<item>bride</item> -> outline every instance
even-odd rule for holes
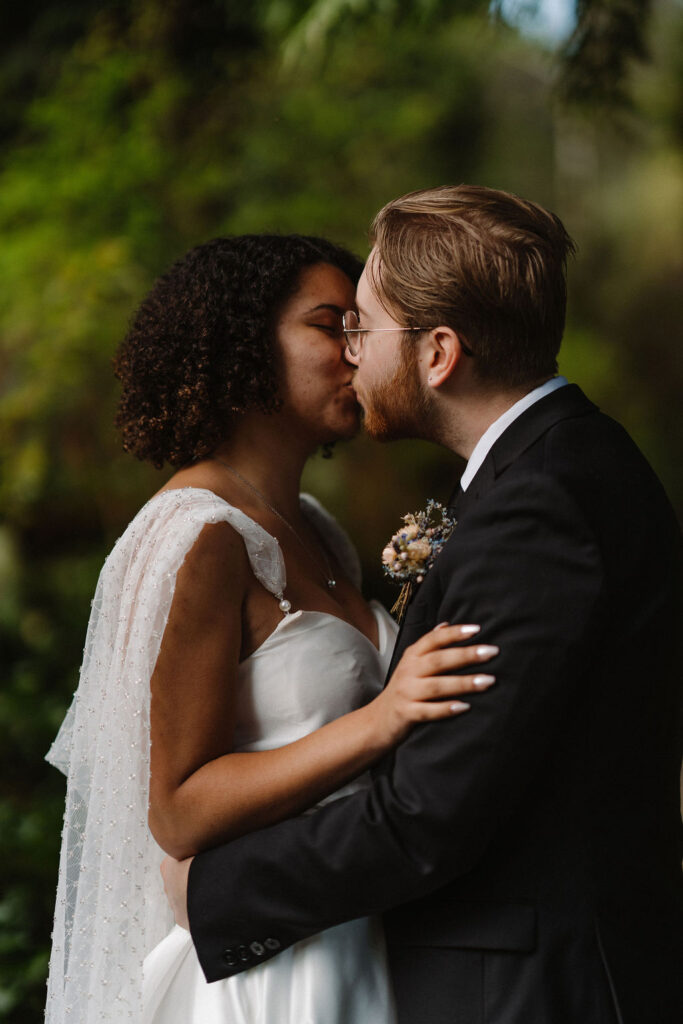
[[[118,418],[126,449],[139,458],[178,467],[171,479],[139,512],[106,560],[94,598],[78,692],[47,758],[69,776],[46,1011],[47,1024],[133,1021],[167,1024],[392,1024],[393,1010],[380,933],[372,920],[352,921],[328,930],[259,965],[259,958],[276,941],[268,936],[225,954],[253,962],[253,969],[214,985],[205,983],[188,933],[174,926],[165,901],[159,868],[165,852],[179,859],[362,787],[366,770],[404,737],[416,721],[460,715],[469,705],[453,698],[493,681],[493,677],[447,674],[485,659],[473,648],[451,646],[476,634],[476,625],[435,629],[405,653],[386,689],[381,688],[395,638],[395,625],[381,606],[361,598],[358,558],[345,533],[314,499],[298,493],[303,463],[322,444],[354,436],[360,423],[345,352],[341,313],[352,307],[361,266],[351,254],[321,239],[296,236],[247,236],[214,240],[191,251],[158,281],[138,311],[115,362],[123,390]]]

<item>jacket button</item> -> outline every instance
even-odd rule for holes
[[[265,953],[265,948],[263,944],[257,941],[251,942],[250,948],[252,952],[255,956],[262,957]]]
[[[273,938],[265,938],[264,943],[267,950],[274,951],[281,949],[281,943],[277,939]]]
[[[246,963],[250,961],[251,955],[249,949],[244,945],[240,945],[237,950],[239,958],[242,963]]]
[[[228,967],[234,967],[237,963],[237,958],[234,949],[230,948],[226,948],[222,954],[222,958],[225,963]]]

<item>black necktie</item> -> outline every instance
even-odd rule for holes
[[[458,507],[465,492],[459,483],[454,489],[448,501],[447,505],[448,509],[454,513],[457,513]]]

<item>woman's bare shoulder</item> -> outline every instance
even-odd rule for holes
[[[206,605],[216,600],[242,603],[251,574],[248,555],[241,534],[227,521],[204,524],[195,541],[187,553],[177,579],[177,591],[187,594],[193,591],[201,596],[201,604]]]

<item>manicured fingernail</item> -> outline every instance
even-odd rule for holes
[[[481,658],[494,656],[499,653],[499,647],[494,645],[482,645],[476,648],[476,655]]]
[[[461,627],[461,631],[464,637],[469,637],[479,632],[481,627],[478,625],[465,625]]]
[[[473,677],[473,686],[480,688],[486,688],[492,685],[495,681],[495,676],[491,675],[481,674]]]
[[[450,708],[451,712],[456,713],[465,711],[469,709],[470,705],[466,703],[457,701],[450,704]]]
[[[448,626],[451,624],[450,623],[446,621],[438,624],[433,628],[436,629],[434,630],[443,628]]]

